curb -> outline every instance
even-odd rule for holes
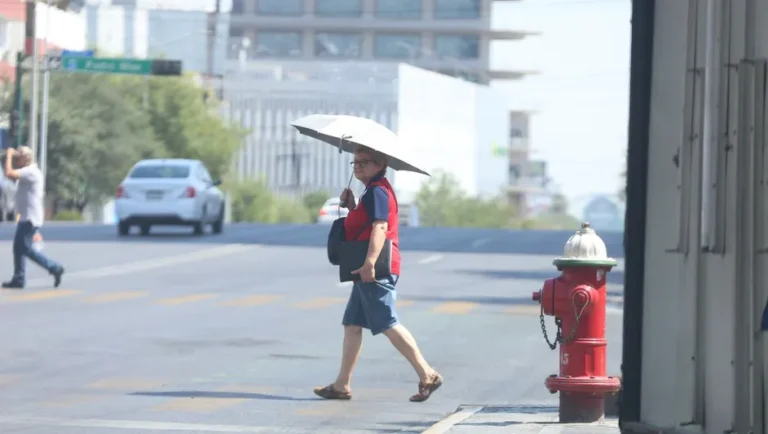
[[[445,434],[453,427],[474,415],[485,408],[486,406],[482,405],[476,406],[462,406],[464,405],[458,407],[455,411],[422,432],[422,434]]]

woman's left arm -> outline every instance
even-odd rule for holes
[[[369,242],[369,246],[366,258],[366,265],[373,267],[375,264],[386,240],[386,233],[388,229],[388,222],[381,220],[375,220],[372,225],[372,229]]]

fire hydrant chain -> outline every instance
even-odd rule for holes
[[[559,317],[555,317],[555,322],[557,330],[554,342],[551,342],[549,339],[544,317],[543,304],[541,305],[540,318],[540,322],[543,335],[547,344],[551,350],[556,350],[558,343],[563,344],[568,344],[575,338],[581,318],[588,303],[585,303],[580,310],[577,307],[574,299],[572,299],[572,303],[574,311],[575,321],[572,329],[570,333],[567,337],[563,338],[562,333],[562,321]]]

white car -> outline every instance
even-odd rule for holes
[[[340,217],[346,217],[350,211],[348,209],[339,207],[340,201],[338,197],[335,198],[331,198],[326,201],[320,209],[318,214],[317,223],[322,224],[330,224],[334,221]]]
[[[152,159],[138,162],[132,169],[116,190],[115,201],[115,210],[118,220],[118,234],[124,236],[128,234],[132,226],[139,226],[142,235],[147,235],[153,225],[193,226],[195,234],[203,234],[205,225],[211,224],[213,233],[218,234],[222,232],[224,219],[224,194],[218,187],[222,181],[212,179],[204,164],[200,160],[177,159]]]

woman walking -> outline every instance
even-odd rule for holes
[[[413,336],[399,321],[395,311],[396,293],[395,287],[400,274],[400,254],[398,244],[398,204],[393,188],[384,176],[387,168],[387,155],[362,146],[355,149],[353,165],[355,177],[367,186],[358,204],[351,189],[345,189],[340,196],[341,205],[350,210],[344,222],[344,233],[349,234],[360,234],[356,240],[369,240],[369,249],[363,266],[353,273],[360,275],[360,280],[355,282],[343,317],[344,335],[340,373],[332,384],[314,389],[314,394],[327,399],[352,399],[351,379],[362,345],[362,328],[369,329],[372,335],[384,334],[401,354],[409,361],[419,377],[418,392],[409,399],[413,402],[425,402],[443,383],[442,377],[424,359]],[[391,276],[375,276],[375,263],[387,239],[392,243]]]

